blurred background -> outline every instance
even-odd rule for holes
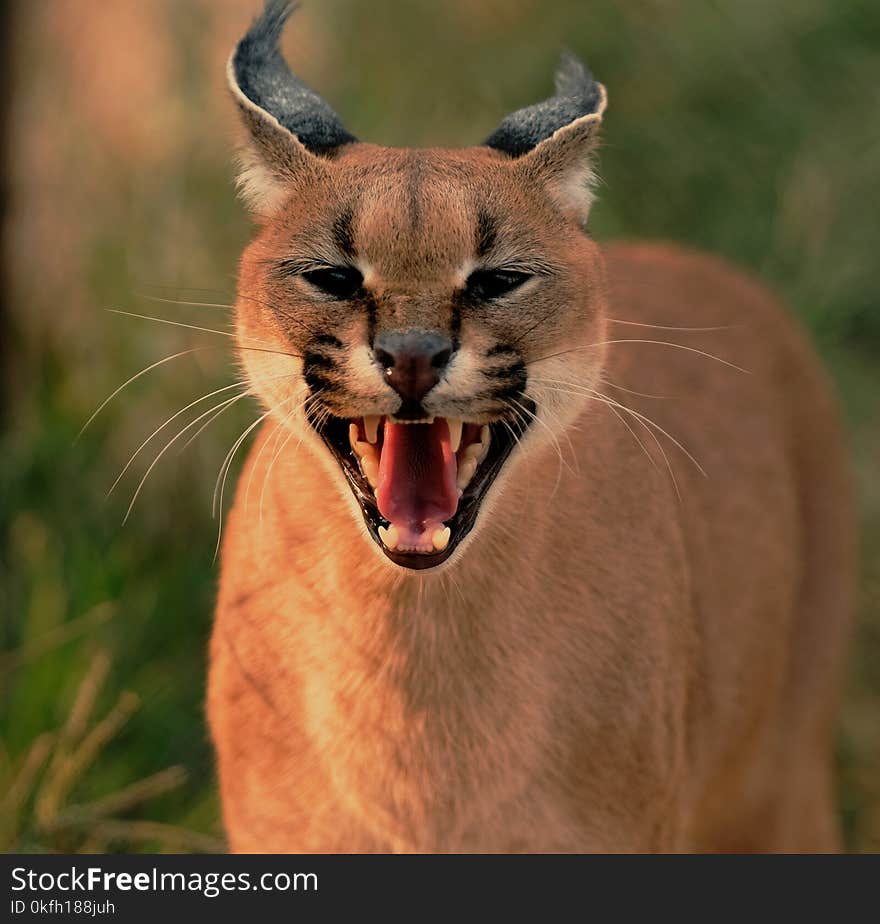
[[[218,469],[235,437],[256,415],[241,401],[182,452],[183,438],[154,467],[125,526],[121,522],[140,479],[164,444],[207,402],[180,416],[146,445],[108,499],[115,478],[150,432],[189,402],[236,380],[226,336],[109,313],[114,308],[223,332],[228,329],[238,255],[251,230],[231,187],[235,121],[224,83],[225,58],[256,12],[260,0],[20,0],[4,4],[2,112],[2,256],[0,286],[0,851],[221,850],[223,845],[209,742],[203,716],[206,652],[217,573],[211,498]],[[599,198],[591,223],[598,238],[667,237],[719,253],[759,274],[784,296],[811,331],[838,386],[848,425],[860,501],[863,561],[858,625],[838,741],[840,809],[850,850],[880,852],[880,300],[878,294],[880,155],[880,4],[872,0],[313,0],[295,17],[283,44],[296,72],[325,95],[357,137],[392,145],[465,145],[482,140],[506,112],[549,95],[558,54],[567,47],[584,57],[610,90]],[[108,404],[78,440],[76,435],[95,409],[129,377],[167,356],[195,348],[137,378]]]

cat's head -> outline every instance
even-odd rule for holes
[[[518,459],[553,442],[581,411],[598,376],[603,355],[604,285],[600,251],[584,229],[591,202],[592,157],[605,105],[605,90],[574,57],[564,60],[552,98],[509,115],[483,145],[464,149],[393,149],[360,142],[344,129],[329,105],[290,72],[277,46],[292,4],[270,0],[229,60],[229,81],[248,133],[239,187],[261,227],[243,255],[236,325],[241,359],[250,383],[276,418],[297,431],[356,498],[370,541],[395,564],[411,569],[432,568],[461,553],[464,540],[479,533],[483,505],[497,498],[503,480],[516,476]]]

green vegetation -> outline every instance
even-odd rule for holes
[[[152,430],[193,399],[235,380],[224,337],[104,313],[111,307],[219,329],[229,322],[225,310],[163,303],[148,297],[230,304],[237,254],[250,231],[231,189],[231,110],[222,90],[223,57],[258,3],[157,2],[96,5],[139,51],[129,59],[107,48],[109,29],[90,28],[81,5],[18,4],[28,55],[20,56],[13,143],[13,203],[7,236],[13,339],[3,379],[8,409],[0,456],[0,850],[215,849],[222,835],[203,709],[206,651],[216,579],[211,501],[215,474],[235,436],[254,416],[242,401],[183,452],[173,447],[152,473],[126,525],[119,525],[143,471],[175,429],[173,423],[147,447],[107,502],[105,495],[128,458]],[[325,94],[357,136],[388,144],[467,144],[486,136],[505,112],[546,95],[558,53],[565,46],[583,56],[609,88],[610,105],[594,230],[597,237],[666,237],[714,251],[755,270],[784,295],[811,329],[838,384],[849,427],[860,496],[864,562],[858,631],[839,737],[840,801],[850,849],[880,851],[880,312],[875,275],[880,233],[874,201],[880,183],[880,9],[874,0],[593,0],[456,0],[447,3],[331,0],[305,6],[286,46],[302,75]],[[165,364],[126,387],[77,441],[80,426],[117,385],[152,362],[193,346],[211,347]]]

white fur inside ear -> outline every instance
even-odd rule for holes
[[[581,223],[585,222],[595,199],[594,190],[598,182],[593,163],[603,116],[607,105],[607,96],[604,88],[599,84],[600,98],[596,111],[583,116],[558,129],[530,152],[519,159],[518,168],[525,171],[529,180],[543,183],[561,208],[577,217]]]
[[[284,183],[264,162],[257,151],[247,146],[237,154],[238,173],[236,179],[236,185],[239,195],[247,207],[256,214],[263,215],[271,214],[281,206],[289,194],[289,185]]]
[[[551,181],[550,188],[562,208],[576,213],[581,221],[585,221],[595,200],[595,189],[598,179],[589,161],[585,160],[583,164],[579,165],[555,182]]]

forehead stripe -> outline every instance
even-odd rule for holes
[[[477,223],[477,255],[482,258],[493,248],[497,237],[497,228],[495,220],[489,213],[484,210],[479,211]]]
[[[333,231],[334,241],[341,252],[348,258],[353,259],[356,255],[352,226],[353,222],[353,210],[349,207],[341,212],[336,218],[333,225]]]

